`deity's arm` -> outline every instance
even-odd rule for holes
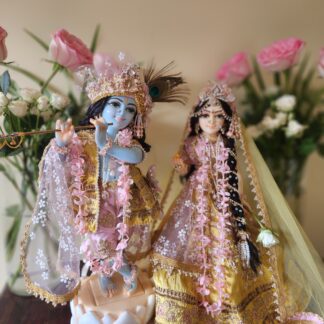
[[[130,147],[122,147],[116,144],[113,144],[112,146],[107,152],[108,155],[113,157],[124,162],[133,164],[137,164],[143,161],[144,157],[144,150],[138,145]]]
[[[190,166],[194,164],[193,162],[194,156],[194,149],[195,143],[194,138],[187,138],[181,146],[178,151],[173,157],[172,162],[176,170],[180,175],[184,175],[188,173]]]

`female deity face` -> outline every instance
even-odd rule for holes
[[[135,100],[131,97],[121,96],[112,96],[107,102],[104,109],[102,113],[102,117],[103,117],[106,123],[112,123],[114,127],[119,130],[124,128],[128,126],[133,120],[136,114],[137,109]]]
[[[205,135],[209,136],[213,136],[217,135],[223,126],[224,122],[224,113],[222,108],[219,104],[214,106],[204,107],[201,112],[201,114],[199,118],[199,125]]]

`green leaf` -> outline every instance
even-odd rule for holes
[[[22,214],[19,205],[12,205],[6,209],[7,215],[14,218],[13,222],[8,232],[7,232],[5,241],[6,243],[6,258],[9,262],[12,258],[17,244],[19,231],[21,226]]]
[[[35,82],[40,86],[42,86],[45,82],[44,80],[32,72],[29,71],[23,68],[22,68],[12,64],[8,66],[8,68],[17,72],[27,77]],[[54,92],[56,92],[60,94],[62,94],[62,91],[61,91],[57,88],[53,86],[48,86],[48,90],[49,89]],[[0,65],[4,66],[6,65],[2,62],[0,62]]]
[[[11,80],[9,72],[6,70],[1,76],[1,86],[2,92],[6,95],[8,93],[10,86]]]
[[[17,216],[20,209],[20,206],[17,204],[13,204],[15,205],[11,205],[6,208],[5,213],[6,211],[6,216],[13,217]]]
[[[254,56],[252,59],[253,66],[255,73],[256,79],[258,83],[258,85],[261,91],[264,91],[265,89],[265,85],[260,69],[258,64]]]
[[[4,146],[0,151],[0,158],[3,157],[7,157],[16,155],[22,152],[23,150],[22,144],[19,148],[15,149],[9,148],[8,146]],[[2,171],[1,169],[0,171]]]
[[[97,47],[97,45],[100,29],[100,25],[101,24],[97,25],[93,36],[90,48],[91,52],[94,53]]]
[[[292,93],[295,93],[297,90],[299,86],[306,67],[310,56],[308,52],[303,58],[299,67],[298,72],[297,72],[294,80],[292,86]]]
[[[316,144],[312,138],[306,138],[305,140],[304,138],[299,147],[299,153],[302,155],[307,156],[311,153],[316,150],[317,145]]]
[[[44,50],[48,51],[49,49],[49,48],[48,44],[39,37],[32,32],[27,29],[24,29],[25,32],[41,46]]]
[[[5,172],[5,168],[4,165],[0,164],[0,172]]]

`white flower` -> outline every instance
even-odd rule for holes
[[[289,120],[288,125],[285,131],[286,137],[298,137],[302,135],[304,131],[307,127],[307,126],[301,124],[297,121],[295,120]]]
[[[278,122],[280,125],[281,126],[285,125],[287,121],[287,117],[288,117],[286,113],[282,112],[277,112],[275,116],[275,118]]]
[[[265,116],[261,122],[262,127],[266,130],[273,130],[281,126],[280,121],[279,119],[273,118],[269,116]]]
[[[31,103],[35,100],[41,96],[41,92],[38,90],[30,88],[21,88],[19,92],[22,99],[29,103]]]
[[[259,136],[263,134],[263,131],[259,124],[257,125],[253,125],[248,127],[247,130],[248,132],[254,139],[259,137]]]
[[[279,243],[279,242],[278,238],[274,235],[270,229],[261,229],[261,230],[257,238],[257,242],[260,242],[265,248],[269,248]]]
[[[43,111],[41,112],[41,116],[44,120],[45,122],[49,121],[52,116],[52,112],[48,109],[49,110]]]
[[[8,105],[9,101],[9,100],[6,95],[2,92],[0,92],[0,107],[6,107]]]
[[[293,110],[296,104],[296,97],[293,95],[284,95],[280,97],[275,101],[275,105],[278,110],[284,112],[289,112]]]
[[[8,107],[11,112],[18,117],[24,117],[27,113],[28,107],[27,102],[26,102],[22,100],[15,100],[17,101],[12,101],[9,105],[9,107]]]
[[[51,96],[50,102],[53,107],[59,110],[61,110],[65,108],[69,103],[69,98],[65,96],[55,93],[54,92]]]
[[[37,100],[37,108],[41,111],[43,111],[47,109],[49,105],[49,101],[47,97],[43,95],[44,96],[40,96]]]

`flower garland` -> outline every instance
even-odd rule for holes
[[[113,258],[109,258],[102,260],[91,260],[91,266],[92,270],[104,273],[109,276],[116,272],[125,264],[123,256],[128,244],[129,238],[129,229],[126,218],[130,217],[131,211],[131,205],[130,203],[132,198],[131,189],[133,182],[132,178],[130,176],[130,166],[122,162],[118,169],[120,173],[117,183],[117,202],[120,207],[121,205],[121,210],[117,216],[120,221],[116,227],[118,234],[118,242],[116,248],[116,254]],[[125,147],[131,147],[133,135],[130,129],[126,128],[126,129],[119,131],[116,137],[117,146]],[[132,267],[132,271],[134,272],[136,268]]]
[[[198,256],[199,261],[202,263],[202,274],[198,279],[198,287],[197,291],[202,295],[202,304],[211,316],[216,316],[222,311],[224,299],[228,298],[228,294],[226,291],[226,269],[224,265],[225,260],[232,258],[229,235],[231,231],[230,226],[231,226],[229,208],[229,195],[226,189],[227,184],[226,179],[226,173],[230,170],[226,162],[229,154],[222,141],[217,141],[216,153],[213,149],[213,144],[208,142],[201,143],[200,145],[205,145],[205,160],[212,163],[212,158],[216,158],[215,164],[210,166],[213,171],[214,181],[216,181],[216,195],[212,195],[215,200],[218,213],[218,220],[215,224],[211,219],[207,217],[208,213],[208,189],[206,185],[208,182],[208,165],[206,164],[207,169],[203,167],[202,172],[197,177],[200,183],[197,189],[198,193],[198,202],[197,209],[198,215],[195,230],[199,233],[197,237],[201,242],[200,250]],[[211,287],[216,290],[218,297],[217,302],[210,304],[205,297],[210,295],[210,291],[209,287],[212,281],[216,283]],[[206,235],[206,228],[210,223],[210,231],[212,239]],[[209,248],[211,252],[211,262],[208,261],[207,251]],[[217,236],[212,232],[213,227],[218,232]]]

